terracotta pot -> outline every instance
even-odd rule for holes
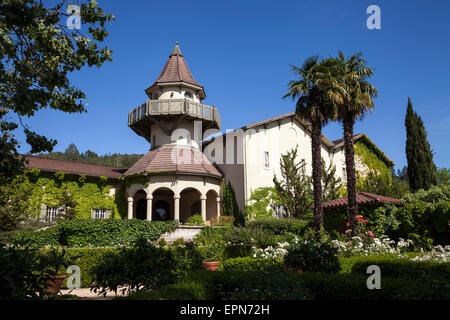
[[[286,272],[290,272],[288,271],[292,270],[295,272],[295,268],[294,271],[293,268],[288,268],[284,263],[284,271]],[[303,273],[303,272],[301,267],[297,267],[296,272],[297,273],[299,274]]]
[[[45,285],[44,292],[50,294],[56,294],[59,292],[65,278],[67,278],[67,275],[58,275],[54,276],[43,276]]]
[[[203,261],[202,263],[203,267],[207,270],[214,271],[216,271],[219,265],[219,261]]]

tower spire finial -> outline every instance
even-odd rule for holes
[[[179,43],[180,42],[176,41],[175,46],[170,55],[171,56],[176,55],[183,56],[180,49],[178,45]]]

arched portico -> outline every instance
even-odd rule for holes
[[[159,221],[164,220],[175,220],[184,223],[194,214],[200,214],[205,222],[220,215],[220,179],[213,179],[200,176],[164,175],[149,176],[149,183],[145,185],[139,184],[130,184],[127,190],[128,196],[128,220],[133,218]]]

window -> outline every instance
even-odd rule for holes
[[[58,208],[56,207],[47,207],[46,221],[50,221],[50,222],[55,220],[58,212]]]
[[[97,219],[105,219],[106,217],[106,210],[104,209],[94,209],[94,218]]]
[[[184,95],[186,99],[191,100],[192,100],[193,96],[192,95],[189,91],[186,91]]]
[[[264,153],[264,168],[269,168],[270,163],[269,162],[269,153],[270,152],[266,151]]]
[[[346,167],[344,167],[342,168],[343,176],[343,180],[346,181],[347,179]]]

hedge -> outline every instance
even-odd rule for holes
[[[239,271],[243,272],[254,271],[264,272],[281,271],[283,270],[283,260],[266,259],[262,259],[247,257],[240,257],[236,258],[226,259],[219,268],[225,271]]]
[[[33,232],[24,232],[16,234],[12,240],[12,244],[22,246],[27,246],[37,248],[49,245],[51,246],[84,247],[123,246],[129,245],[141,237],[150,241],[154,241],[160,238],[162,234],[174,230],[179,224],[173,221],[145,221],[134,219],[128,220],[104,219],[74,219],[57,224],[57,225],[44,230]]]
[[[383,260],[377,259],[368,259],[364,261],[356,262],[351,269],[351,273],[356,274],[366,274],[367,267],[371,265],[376,265],[380,268],[382,277],[400,278],[410,280],[442,279],[449,284],[449,290],[450,288],[450,262],[446,263],[443,263],[431,261],[413,261],[406,258],[402,259],[396,259],[392,258]]]
[[[400,279],[382,277],[380,289],[369,290],[366,285],[367,275],[347,274],[305,273],[300,274],[281,272],[242,272],[234,271],[220,272],[199,271],[194,273],[190,273],[187,278],[178,283],[165,286],[155,290],[137,293],[123,299],[145,299],[155,300],[162,299],[195,300],[211,299],[220,300],[348,300],[387,300],[432,299],[450,299],[450,291],[447,284],[443,282]]]
[[[267,217],[265,218],[259,218],[249,222],[246,225],[247,228],[255,229],[261,228],[268,232],[272,233],[276,235],[284,235],[287,233],[291,233],[297,235],[302,235],[305,231],[311,224],[307,221],[298,219],[293,219],[273,218]]]

